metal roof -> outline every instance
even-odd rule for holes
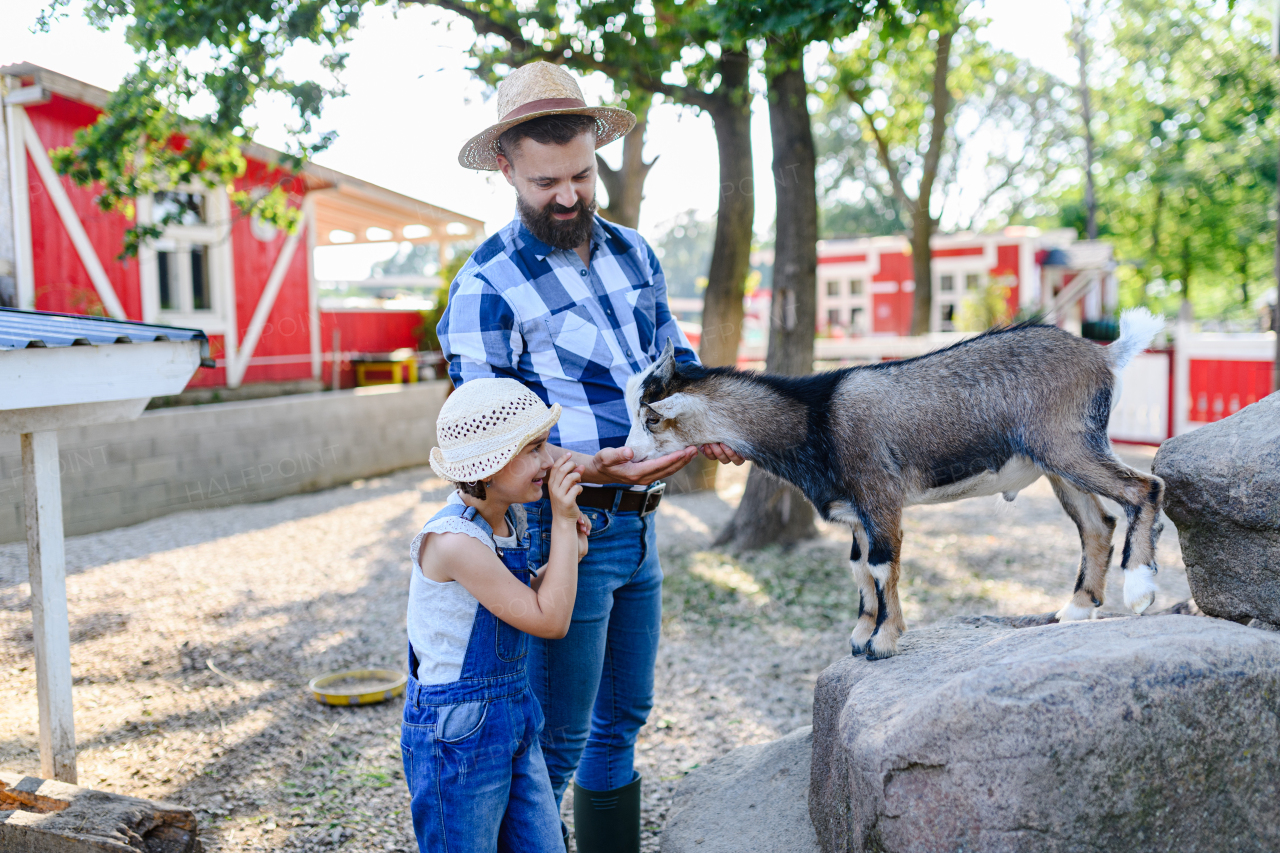
[[[198,340],[201,345],[201,366],[214,367],[214,361],[210,356],[207,335],[201,330],[125,321],[98,317],[23,310],[0,307],[0,350],[58,347]]]

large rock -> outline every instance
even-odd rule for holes
[[[812,727],[804,727],[770,743],[741,747],[691,772],[679,785],[661,840],[661,853],[819,853],[817,839],[810,821],[807,798],[810,776]]]
[[[1018,628],[993,617],[964,618],[904,634],[898,657],[878,661],[847,657],[822,672],[815,693],[810,813],[823,851],[1034,853],[1093,851],[1208,853],[1280,850],[1280,635],[1220,620],[1194,616],[1162,615]]]
[[[1156,455],[1152,471],[1166,481],[1165,511],[1177,527],[1192,594],[1204,613],[1244,623],[1254,619],[1280,626],[1280,393],[1275,393],[1223,420],[1166,441]]]
[[[198,836],[196,819],[190,810],[173,804],[113,794],[51,780],[0,772],[0,850],[4,853],[144,853],[200,853],[202,846]]]

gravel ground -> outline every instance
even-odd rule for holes
[[[398,744],[399,703],[334,709],[314,702],[304,690],[308,678],[340,667],[403,667],[408,541],[447,496],[447,487],[426,468],[268,503],[177,514],[132,527],[67,540],[67,559],[80,783],[90,787],[180,803],[197,810],[209,852],[335,848],[347,851],[414,850]],[[857,602],[847,569],[848,531],[824,526],[821,538],[788,552],[766,551],[736,557],[709,547],[714,534],[732,513],[745,484],[745,469],[722,469],[718,492],[670,497],[660,507],[665,612],[655,708],[638,744],[638,768],[645,778],[644,850],[655,851],[675,786],[687,771],[741,745],[771,740],[810,721],[813,685],[820,670],[843,655]],[[1042,479],[1009,505],[994,498],[906,510],[902,596],[909,626],[921,626],[958,613],[1026,614],[1054,610],[1068,599],[1079,558],[1078,535]],[[37,715],[24,545],[0,545],[0,770],[38,772]],[[1160,543],[1160,608],[1190,597],[1173,527],[1168,523]],[[1152,452],[1125,450],[1129,464],[1149,470]],[[1119,571],[1114,571],[1106,610],[1121,603]]]

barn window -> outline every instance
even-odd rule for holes
[[[856,296],[863,294],[863,279],[852,279],[850,282],[850,294]]]
[[[830,297],[834,297],[839,295],[839,282],[834,280],[827,281],[827,295]]]
[[[224,332],[232,305],[230,219],[229,201],[224,191],[200,187],[185,187],[161,192],[139,199],[138,216],[140,222],[156,224],[163,229],[162,236],[146,245],[138,254],[143,288],[144,314],[147,321],[193,326],[215,333]]]

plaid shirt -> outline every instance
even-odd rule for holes
[[[697,362],[697,357],[669,312],[664,274],[652,249],[636,231],[596,218],[591,240],[591,265],[587,268],[574,250],[555,250],[533,236],[517,217],[479,246],[451,284],[448,305],[436,330],[455,386],[472,379],[499,376],[515,378],[536,392],[547,404],[560,403],[563,414],[549,436],[552,444],[591,455],[602,448],[624,445],[631,422],[623,399],[627,380],[655,360],[668,338],[673,338],[678,362]]]

